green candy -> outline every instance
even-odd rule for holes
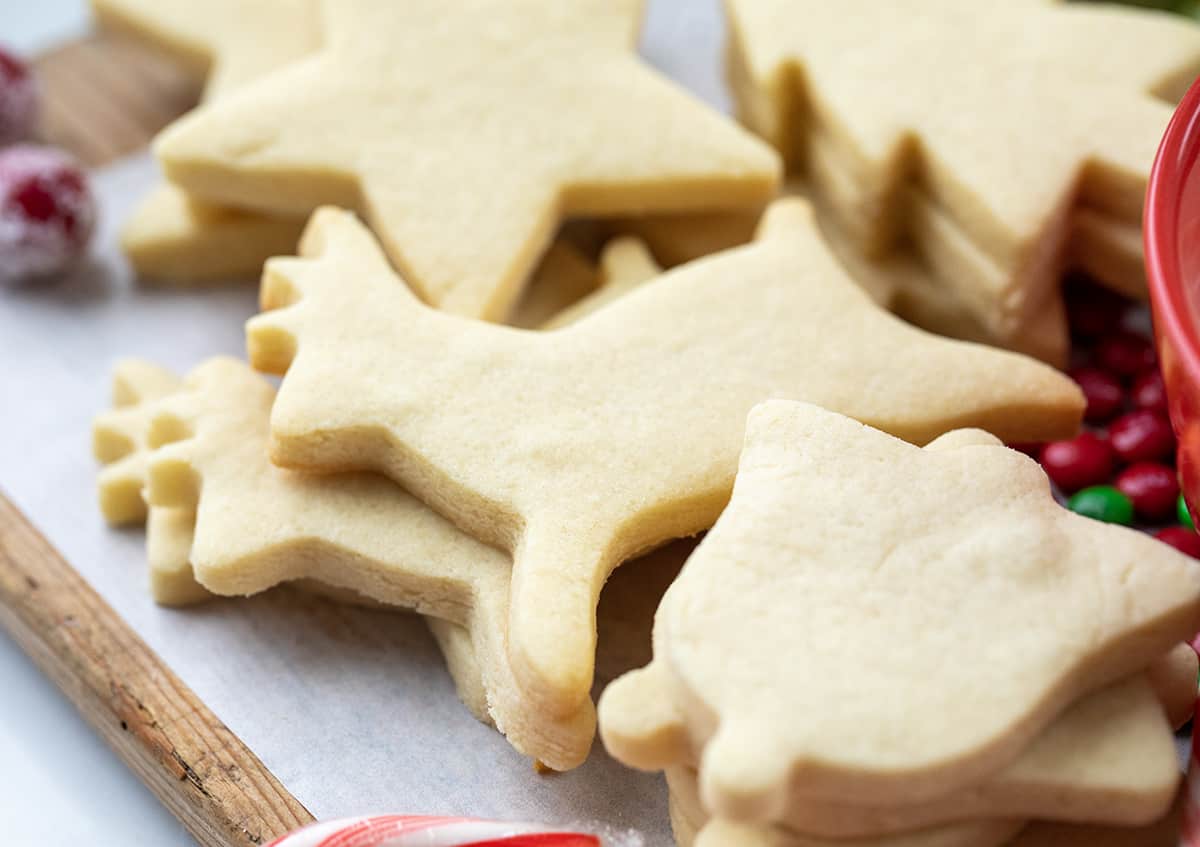
[[[1195,529],[1195,525],[1185,500],[1181,493],[1177,500],[1177,520],[1184,526],[1190,529]]]
[[[1079,491],[1068,500],[1068,508],[1081,515],[1105,522],[1126,525],[1133,524],[1134,508],[1131,499],[1111,485],[1097,485]]]

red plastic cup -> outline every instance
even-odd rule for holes
[[[1169,414],[1178,440],[1177,460],[1182,491],[1195,518],[1200,504],[1200,165],[1200,79],[1187,92],[1169,124],[1151,172],[1145,208],[1144,239],[1147,271],[1158,353],[1167,389]]]

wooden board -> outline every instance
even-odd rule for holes
[[[40,136],[47,142],[70,150],[87,165],[97,167],[144,148],[156,132],[196,103],[201,82],[161,54],[119,35],[103,31],[45,53],[33,62],[42,90]]]
[[[111,609],[3,495],[0,493],[0,624],[57,686],[122,759],[204,847],[261,845],[313,819],[254,755]],[[142,148],[157,130],[191,106],[197,94],[196,81],[157,55],[113,35],[101,33],[50,52],[35,62],[43,89],[42,139],[70,150],[88,165],[98,166]]]
[[[265,767],[162,662],[64,560],[7,499],[0,495],[0,625],[59,687],[106,742],[205,847],[261,845],[313,819]]]

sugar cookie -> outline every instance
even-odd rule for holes
[[[590,746],[594,725],[592,704],[585,699],[575,711],[557,718],[543,714],[515,683],[504,649],[511,567],[509,557],[468,537],[387,479],[367,474],[322,476],[300,474],[272,467],[267,456],[268,420],[275,390],[246,366],[232,359],[214,359],[192,371],[183,390],[157,401],[149,439],[156,448],[150,458],[147,497],[152,509],[161,507],[196,512],[190,560],[199,584],[223,596],[253,594],[283,582],[305,579],[352,590],[383,603],[442,618],[468,628],[490,700],[492,719],[517,749],[561,771],[579,765]]]
[[[288,372],[272,415],[272,459],[283,466],[320,470],[376,469],[387,473],[475,536],[516,552],[509,650],[524,686],[546,694],[548,711],[571,712],[587,697],[591,682],[595,599],[606,576],[619,562],[666,540],[710,527],[728,498],[747,411],[758,401],[779,394],[822,402],[919,443],[963,424],[984,426],[1009,440],[1038,440],[1077,428],[1082,402],[1077,388],[1060,373],[1017,355],[928,336],[881,312],[849,279],[825,247],[803,202],[785,201],[771,207],[758,242],[675,270],[570,327],[541,335],[466,321],[424,307],[394,274],[366,229],[347,213],[323,209],[309,225],[298,259],[273,259],[264,277],[262,303],[269,311],[247,324],[251,363],[265,372]]]
[[[325,202],[358,209],[375,230],[393,262],[426,301],[454,313],[497,320],[505,316],[562,217],[732,208],[765,203],[778,185],[780,160],[765,144],[653,72],[633,52],[641,9],[638,0],[577,0],[567,4],[537,0],[411,0],[399,6],[389,0],[340,0],[326,5],[328,49],[180,119],[154,144],[169,180],[211,201],[281,214],[306,214]]]
[[[107,26],[127,32],[173,55],[206,81],[204,99],[217,98],[272,70],[304,57],[315,50],[321,41],[317,0],[215,0],[201,3],[188,0],[91,0],[96,16]],[[163,185],[149,191],[122,227],[121,245],[132,266],[143,281],[164,285],[194,285],[238,280],[258,275],[267,257],[292,251],[304,224],[301,216],[263,215],[199,201],[174,186]]]
[[[838,802],[868,796],[875,805],[913,805],[978,783],[1006,766],[1079,697],[1145,668],[1200,625],[1200,573],[1192,560],[1138,532],[1081,518],[1054,502],[1043,470],[1019,452],[959,435],[921,449],[829,411],[803,403],[770,400],[751,412],[733,499],[665,597],[655,620],[655,661],[609,687],[601,700],[602,734],[610,753],[635,767],[664,768],[699,757],[706,806],[723,817],[760,821],[781,820],[793,795]],[[805,505],[820,502],[819,516],[806,520]]]
[[[176,391],[180,384],[179,378],[166,369],[142,360],[128,359],[118,362],[113,371],[112,384],[113,411],[101,415],[92,427],[92,451],[95,458],[104,466],[99,474],[97,490],[100,510],[106,521],[113,525],[137,523],[147,520],[147,509],[142,494],[146,470],[148,422],[144,404]]]
[[[604,247],[600,258],[600,286],[572,304],[567,306],[541,325],[543,329],[556,329],[570,324],[612,303],[661,274],[662,270],[657,264],[644,242],[632,237],[615,238]]]
[[[103,466],[98,476],[97,487],[100,510],[106,521],[114,525],[146,522],[150,591],[156,603],[172,606],[188,605],[207,599],[211,595],[195,581],[189,558],[194,514],[190,509],[147,508],[143,494],[148,467],[150,450],[147,440],[155,402],[181,389],[181,380],[168,370],[143,360],[127,359],[116,363],[112,378],[113,410],[97,416],[92,427],[93,455]]]
[[[672,821],[678,821],[684,831],[676,836],[684,844],[690,835],[698,844],[706,844],[712,847],[760,847],[997,847],[1006,843],[1023,828],[1025,822],[999,819],[973,821],[930,828],[912,832],[867,838],[823,838],[780,826],[759,827],[718,820],[710,820],[701,803],[694,770],[675,768],[666,773]]]
[[[539,328],[570,306],[596,290],[600,282],[598,270],[593,262],[579,250],[564,240],[558,238],[547,251],[507,322],[513,326],[530,329]]]
[[[164,184],[151,189],[122,228],[121,243],[123,251],[141,279],[170,284],[194,284],[235,281],[259,274],[266,258],[293,252],[303,228],[303,221],[293,218],[264,215],[212,205],[196,200],[174,186]]]
[[[191,68],[198,78],[205,78],[205,98],[222,96],[251,80],[310,54],[320,45],[320,18],[317,0],[206,0],[202,4],[189,0],[91,0],[92,9],[103,24],[127,32],[166,51]]]
[[[1178,16],[1101,4],[1071,4],[1050,0],[973,4],[950,0],[923,0],[902,4],[808,0],[726,0],[730,21],[729,70],[740,117],[822,186],[868,256],[909,248],[929,263],[997,339],[1013,339],[1056,293],[1063,262],[1082,260],[1103,282],[1125,291],[1145,291],[1129,264],[1106,262],[1103,257],[1129,243],[1112,235],[1139,226],[1148,172],[1174,102],[1200,69],[1200,29]],[[972,245],[987,262],[968,268],[953,243]],[[1103,223],[1107,236],[1074,222],[1080,210]],[[936,210],[942,223],[935,228],[926,209]]]

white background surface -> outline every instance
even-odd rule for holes
[[[252,291],[233,290],[193,295],[149,295],[132,288],[112,250],[113,230],[153,175],[145,162],[132,162],[102,175],[96,183],[106,205],[93,271],[54,289],[0,296],[0,485],[152,646],[318,817],[378,810],[606,820],[614,825],[644,825],[649,845],[667,844],[662,786],[657,778],[634,775],[597,756],[581,771],[532,784],[528,767],[496,734],[475,723],[458,704],[430,639],[420,622],[365,612],[347,613],[343,629],[307,633],[272,600],[216,604],[191,612],[160,611],[145,594],[141,535],[106,530],[94,509],[87,421],[107,400],[106,372],[119,355],[143,355],[183,370],[213,352],[241,353],[241,321],[254,310]],[[12,643],[0,637],[0,843],[7,844],[188,844],[192,841],[90,731]],[[715,0],[652,1],[644,51],[653,62],[709,100],[721,104]],[[86,28],[87,10],[76,0],[0,0],[0,40],[24,52],[45,48]],[[412,715],[434,715],[431,722],[405,720]]]

